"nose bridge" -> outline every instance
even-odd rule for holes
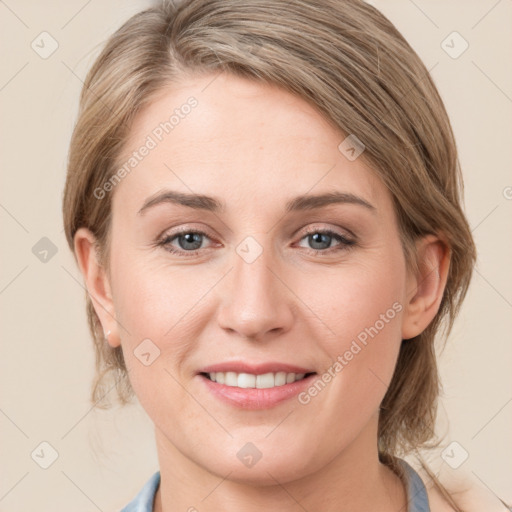
[[[227,294],[222,298],[222,306],[218,317],[222,327],[236,331],[245,337],[260,338],[268,331],[282,329],[288,329],[292,320],[292,313],[285,287],[278,277],[279,273],[276,256],[272,251],[271,237],[262,236],[257,239],[253,237],[247,237],[235,248],[231,276],[228,287],[222,292]]]
[[[265,245],[257,241],[252,237],[248,237],[238,245],[236,249],[236,255],[234,258],[234,267],[233,277],[236,286],[240,291],[257,296],[261,294],[265,296],[270,294],[269,288],[275,287],[275,276],[270,270],[275,264],[275,255],[272,254],[272,249],[267,237]],[[259,237],[260,241],[263,238]]]

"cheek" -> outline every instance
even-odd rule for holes
[[[208,318],[201,298],[218,280],[217,273],[196,271],[192,266],[172,267],[165,263],[165,257],[156,259],[150,255],[139,254],[133,250],[124,252],[122,257],[113,258],[112,284],[116,314],[121,338],[123,354],[129,374],[129,378],[136,394],[145,408],[152,411],[151,416],[156,417],[163,401],[169,404],[170,409],[180,410],[179,398],[182,394],[178,382],[189,369],[188,357],[195,347],[195,341]]]
[[[329,362],[322,375],[328,389],[324,400],[332,401],[332,407],[342,418],[348,411],[354,420],[357,416],[363,421],[377,409],[392,378],[401,342],[402,299],[404,282],[403,261],[390,253],[389,257],[380,252],[378,258],[366,260],[364,264],[355,265],[345,271],[334,272],[315,279],[315,287],[310,289],[308,302],[328,328],[328,335],[318,341],[328,356]],[[312,390],[313,395],[319,391]]]
[[[333,356],[333,351],[347,349],[346,343],[358,338],[363,342],[369,337],[379,336],[384,344],[390,338],[394,339],[401,334],[400,311],[404,308],[400,302],[403,296],[404,274],[401,261],[381,253],[374,258],[370,258],[338,270],[320,273],[315,277],[313,286],[304,281],[302,294],[306,297],[307,301],[329,329],[330,333],[329,339],[333,339],[329,353]]]
[[[115,262],[112,278],[116,314],[118,319],[126,328],[129,334],[125,333],[127,341],[136,342],[135,337],[141,336],[158,339],[163,339],[178,321],[186,315],[193,305],[193,301],[197,301],[200,292],[203,287],[197,271],[193,270],[192,266],[186,267],[173,266],[168,264],[165,259],[153,252],[135,251],[129,248]],[[184,323],[180,321],[180,326]]]

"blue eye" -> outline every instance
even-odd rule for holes
[[[187,249],[195,250],[199,248],[202,244],[202,238],[203,234],[195,232],[191,232],[189,233],[182,234],[176,237],[178,241],[183,240],[183,243],[179,243],[182,249]]]
[[[330,253],[334,251],[338,251],[350,248],[350,247],[355,245],[355,241],[351,240],[340,234],[331,230],[312,230],[305,236],[301,240],[307,239],[309,243],[314,246],[310,249],[314,254],[325,253]],[[331,248],[331,242],[335,239],[339,244]],[[326,245],[329,247],[321,247]]]
[[[189,230],[187,231],[183,231],[173,235],[166,236],[159,244],[172,253],[180,254],[181,253],[187,253],[187,255],[194,255],[198,253],[202,243],[202,237],[207,237],[205,233],[198,231],[193,231]],[[179,249],[174,248],[170,243],[175,240],[178,240]]]

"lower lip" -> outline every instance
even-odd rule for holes
[[[219,399],[225,402],[243,409],[267,409],[275,406],[280,403],[293,398],[310,385],[312,381],[318,374],[313,374],[298,381],[280,386],[260,389],[256,388],[241,388],[217,383],[212,381],[203,375],[199,374],[198,376],[204,383],[210,392]]]

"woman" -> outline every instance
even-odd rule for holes
[[[71,144],[63,210],[67,239],[86,281],[89,325],[95,341],[98,373],[92,400],[97,401],[113,377],[123,404],[135,394],[154,423],[160,469],[124,511],[225,510],[333,510],[426,511],[463,510],[437,480],[428,490],[419,475],[400,455],[414,452],[434,439],[435,410],[439,387],[433,339],[444,320],[449,332],[469,285],[476,251],[461,205],[461,178],[454,139],[444,106],[423,63],[389,21],[374,8],[360,1],[192,0],[158,5],[131,18],[113,35],[89,73],[82,92],[80,113]]]

